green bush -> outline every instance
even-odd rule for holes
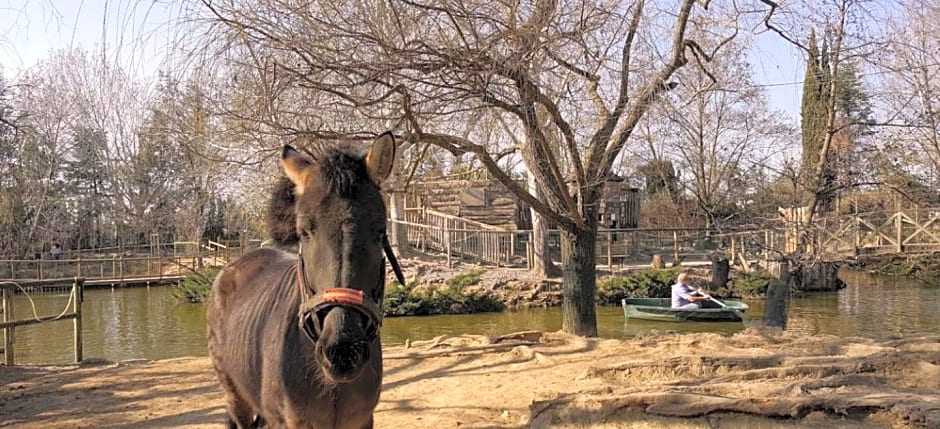
[[[733,296],[744,297],[759,297],[764,296],[771,281],[775,280],[775,277],[766,272],[737,272],[729,281],[728,288]]]
[[[192,303],[199,303],[203,302],[208,298],[214,279],[221,270],[221,267],[207,267],[189,274],[178,284],[172,292],[173,296],[178,299]]]
[[[479,279],[479,273],[466,276],[463,274],[447,281],[448,287],[436,290],[416,290],[416,286],[421,282],[417,279],[413,280],[404,286],[396,284],[389,285],[386,290],[385,297],[383,302],[385,315],[389,317],[402,316],[412,316],[446,314],[462,314],[503,311],[504,307],[503,303],[490,294],[464,291],[465,287],[476,283]]]
[[[606,305],[619,305],[621,300],[625,298],[647,297],[656,298],[671,297],[671,288],[682,268],[671,268],[669,269],[647,269],[631,272],[624,276],[609,276],[598,280],[597,295],[598,303]]]

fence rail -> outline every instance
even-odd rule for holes
[[[775,239],[779,241],[778,232],[764,230],[728,231],[698,228],[639,228],[635,229],[599,229],[596,245],[596,258],[599,264],[605,264],[611,269],[628,265],[649,263],[655,255],[671,256],[671,261],[707,261],[709,252],[719,249],[731,249],[732,258],[748,260],[765,254]],[[530,243],[532,239],[532,230],[507,230],[499,228],[480,229],[471,224],[455,222],[428,224],[412,221],[390,221],[405,227],[409,245],[424,252],[431,251],[444,253],[450,266],[452,258],[502,266],[532,266]],[[561,260],[561,231],[550,230],[547,237],[548,256],[554,260]]]
[[[0,279],[19,280],[43,280],[51,278],[76,277],[84,277],[90,285],[105,280],[120,283],[143,279],[153,279],[160,282],[166,278],[176,278],[192,270],[197,270],[206,266],[222,266],[249,250],[244,247],[230,247],[213,242],[209,246],[193,246],[184,253],[150,256],[135,256],[115,255],[108,257],[65,259],[10,259],[0,260]]]
[[[7,366],[15,366],[15,333],[16,327],[42,323],[47,323],[64,320],[73,320],[73,355],[76,363],[81,363],[83,356],[82,317],[82,306],[84,295],[84,279],[76,277],[72,278],[51,279],[40,281],[18,282],[0,280],[0,293],[2,293],[2,305],[3,315],[0,327],[3,331],[4,340],[2,352]],[[33,314],[34,318],[16,319],[15,315],[14,296],[18,289],[37,288],[60,285],[71,282],[70,303],[61,314],[40,316]],[[72,312],[67,312],[70,305]]]
[[[766,222],[764,228],[752,227],[738,229],[686,228],[599,229],[596,244],[596,258],[599,264],[610,267],[650,263],[655,254],[665,256],[668,262],[704,261],[709,259],[709,252],[720,250],[730,254],[732,263],[748,268],[754,259],[766,259],[795,252],[814,255],[827,261],[872,255],[940,253],[940,208],[918,208],[903,210],[870,212],[858,214],[818,218],[810,225],[803,225],[797,215]],[[406,228],[408,244],[420,250],[441,252],[447,255],[449,265],[452,258],[499,265],[528,266],[532,263],[528,247],[532,240],[532,230],[508,230],[424,209],[408,209],[405,221],[392,221]],[[561,260],[561,231],[554,230],[547,233],[548,258]],[[806,248],[800,249],[799,242],[807,243]]]

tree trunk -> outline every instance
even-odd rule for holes
[[[729,280],[730,268],[730,264],[727,255],[716,253],[711,257],[712,265],[712,274],[711,287],[715,290],[726,286]]]
[[[390,230],[388,236],[390,244],[397,253],[404,251],[408,248],[407,231],[407,226],[398,222],[403,222],[406,220],[405,211],[405,194],[401,192],[392,191],[389,196],[389,215],[392,221],[389,225]]]
[[[800,271],[801,275],[799,290],[808,292],[825,291],[837,291],[845,287],[845,283],[838,277],[839,264],[832,262],[813,262],[802,266]]]
[[[533,262],[531,269],[535,274],[541,277],[557,277],[561,275],[561,271],[553,262],[550,257],[547,237],[549,230],[546,219],[541,214],[530,208],[533,232],[532,235]],[[527,182],[530,192],[541,201],[544,201],[543,195],[532,174],[528,174]]]
[[[590,210],[586,210],[585,217],[588,225],[586,229],[575,232],[563,231],[561,243],[562,247],[563,297],[562,307],[563,321],[563,331],[577,335],[592,337],[597,336],[596,307],[595,301],[596,293],[596,255],[595,245],[597,234],[597,218]]]
[[[774,266],[771,272],[779,270],[778,278],[770,282],[767,290],[764,317],[767,326],[774,327],[785,328],[787,323],[788,292],[791,279],[789,261],[784,260],[773,263]]]

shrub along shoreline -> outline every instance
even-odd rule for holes
[[[445,284],[433,287],[424,284],[420,278],[416,278],[403,285],[393,282],[387,284],[383,304],[386,317],[416,316],[492,312],[499,312],[511,307],[505,297],[478,287],[484,269],[474,269],[460,273],[447,280]],[[677,267],[662,269],[645,269],[633,271],[619,275],[598,278],[597,301],[599,305],[620,305],[621,299],[639,297],[669,297],[677,275],[687,268]],[[768,273],[736,272],[726,287],[714,290],[709,286],[709,281],[702,273],[707,271],[691,272],[690,279],[692,285],[709,290],[718,298],[762,298],[772,278]],[[208,268],[193,273],[181,282],[173,292],[174,297],[187,302],[200,303],[207,299],[214,278],[220,268]]]
[[[420,287],[421,279],[414,279],[403,286],[396,283],[387,284],[383,304],[386,317],[438,315],[447,314],[466,314],[488,312],[499,312],[505,310],[505,305],[496,295],[470,289],[479,282],[483,270],[471,270],[455,276],[448,280],[445,287],[433,289]],[[193,303],[204,303],[208,298],[214,278],[222,270],[216,266],[192,272],[172,291],[173,296],[182,301]]]

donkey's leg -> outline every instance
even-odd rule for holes
[[[254,414],[244,401],[241,400],[232,394],[226,395],[226,410],[228,415],[227,420],[229,429],[247,429],[261,426],[255,426]]]
[[[255,414],[247,403],[238,396],[233,381],[217,365],[215,369],[222,388],[225,394],[227,417],[226,422],[228,429],[247,429],[253,427]]]

